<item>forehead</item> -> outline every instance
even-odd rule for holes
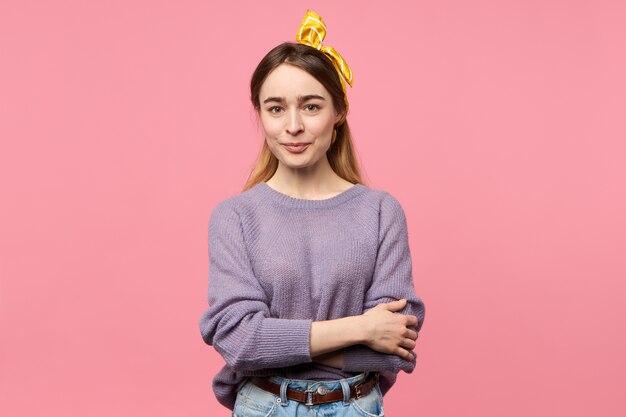
[[[277,97],[294,98],[305,95],[316,94],[325,97],[331,97],[326,89],[320,82],[307,72],[297,67],[286,64],[281,64],[272,71],[266,78],[262,85],[259,93],[261,102],[268,97]]]

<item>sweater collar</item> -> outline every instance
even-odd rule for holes
[[[271,187],[265,182],[261,182],[254,187],[263,199],[270,200],[285,206],[297,208],[324,208],[335,207],[343,203],[364,192],[368,188],[362,184],[356,184],[344,191],[332,197],[325,199],[319,199],[315,200],[311,199],[303,199],[290,196],[276,190]]]

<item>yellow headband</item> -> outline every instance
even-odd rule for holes
[[[326,35],[326,26],[320,15],[308,9],[304,18],[299,27],[296,35],[296,39],[298,43],[307,45],[315,48],[321,51],[329,58],[339,74],[344,94],[345,100],[347,105],[346,87],[345,85],[346,81],[352,88],[353,80],[353,76],[352,71],[342,56],[331,46],[323,46],[322,41]]]

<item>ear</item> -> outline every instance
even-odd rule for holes
[[[346,112],[338,112],[340,113],[336,113],[334,123],[335,127],[340,121],[343,121],[345,113]]]

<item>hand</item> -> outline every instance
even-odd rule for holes
[[[363,319],[365,334],[365,338],[364,343],[372,349],[382,353],[394,354],[406,360],[411,360],[415,357],[411,350],[415,347],[415,341],[417,338],[417,332],[409,327],[417,325],[418,321],[417,317],[412,315],[406,315],[395,312],[402,310],[406,306],[407,300],[403,299],[391,302],[379,304],[361,315]]]

